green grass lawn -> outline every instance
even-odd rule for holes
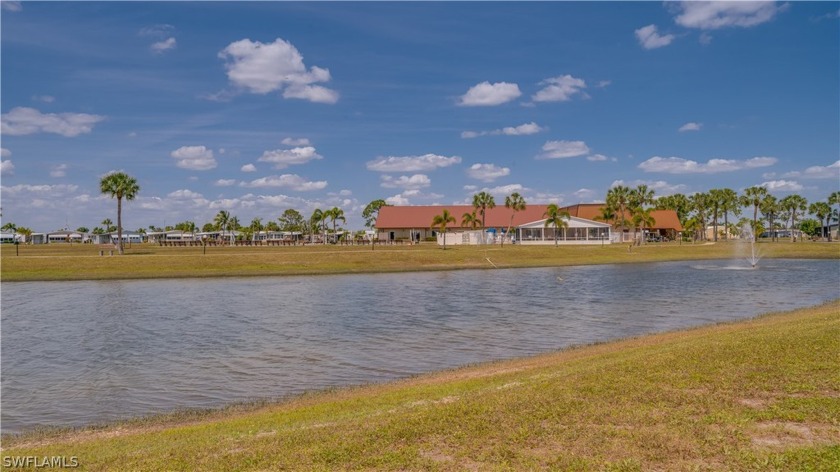
[[[742,321],[582,347],[534,357],[462,368],[392,383],[310,394],[272,405],[233,408],[212,412],[148,418],[86,430],[33,433],[3,438],[3,459],[26,456],[75,456],[83,470],[530,470],[839,470],[840,459],[840,300],[826,305]]]
[[[99,256],[96,245],[63,245],[59,244],[17,247],[6,245],[0,247],[0,275],[4,281],[155,278],[166,277],[195,277],[322,274],[460,269],[482,269],[705,259],[745,259],[745,243],[720,242],[713,244],[651,244],[629,250],[629,245],[581,246],[456,246],[442,250],[433,243],[399,246],[378,246],[374,249],[357,246],[238,247],[208,247],[205,255],[201,247],[162,247],[154,245],[134,245],[122,256]],[[840,258],[840,243],[787,242],[763,243],[757,244],[762,257],[809,258]]]

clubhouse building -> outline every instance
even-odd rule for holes
[[[545,214],[548,204],[528,204],[525,210],[515,212],[501,205],[486,210],[484,230],[461,226],[463,214],[472,213],[475,209],[471,205],[417,206],[385,206],[381,208],[376,222],[377,238],[382,242],[437,240],[438,244],[443,244],[444,235],[439,234],[438,228],[431,227],[434,217],[441,214],[445,208],[457,221],[447,225],[446,245],[473,244],[492,244],[500,242],[526,244],[555,244],[555,237],[558,244],[604,244],[633,241],[643,236],[647,239],[674,240],[683,229],[674,210],[652,210],[651,214],[655,222],[652,228],[645,228],[644,234],[638,233],[629,222],[629,215],[625,218],[628,222],[623,230],[609,223],[596,220],[604,204],[579,204],[560,208],[571,216],[565,220],[567,227],[558,230],[551,225],[546,226]]]

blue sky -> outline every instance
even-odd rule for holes
[[[494,193],[498,202],[515,190],[532,203],[601,202],[610,186],[647,184],[661,195],[764,185],[778,198],[795,192],[813,202],[840,188],[840,6],[839,2],[633,3],[448,3],[2,2],[2,219],[40,231],[98,225],[104,218],[116,219],[116,203],[97,191],[100,177],[118,169],[138,178],[141,195],[123,208],[126,229],[191,220],[202,226],[220,210],[228,210],[245,224],[255,217],[274,220],[291,207],[308,217],[315,208],[342,207],[352,230],[362,228],[361,210],[373,199],[412,205],[464,203],[481,189]]]

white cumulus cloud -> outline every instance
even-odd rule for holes
[[[324,189],[327,185],[327,181],[309,181],[295,174],[284,174],[279,176],[270,176],[261,178],[240,184],[245,187],[255,188],[268,187],[285,187],[295,191],[311,191]]]
[[[95,124],[106,118],[102,116],[82,113],[64,113],[56,114],[52,113],[44,114],[36,109],[27,107],[15,107],[10,112],[0,115],[0,133],[7,135],[27,135],[41,132],[58,134],[67,137],[72,137],[91,132]]]
[[[799,191],[803,189],[802,185],[795,181],[785,180],[774,180],[772,181],[764,182],[759,185],[768,189],[766,190],[773,191]]]
[[[462,138],[466,139],[489,135],[502,135],[513,136],[530,135],[538,133],[545,130],[546,128],[541,127],[534,122],[530,122],[517,126],[510,126],[489,131],[482,131],[478,132],[474,131],[465,131],[460,134]]]
[[[290,43],[278,37],[273,43],[265,43],[244,39],[231,43],[219,53],[219,57],[226,61],[225,65],[229,80],[237,86],[257,94],[265,94],[275,91],[282,91],[284,98],[298,98],[314,102],[334,104],[338,101],[339,95],[336,91],[314,84],[329,82],[331,78],[329,70],[315,66],[307,68],[299,51]]]
[[[385,188],[401,188],[406,190],[413,189],[419,189],[428,187],[431,185],[431,181],[427,175],[423,174],[417,174],[410,176],[402,176],[395,178],[389,175],[381,175],[381,186]]]
[[[171,152],[171,157],[177,160],[176,165],[181,168],[193,170],[207,170],[215,168],[217,164],[212,151],[204,146],[184,146]]]
[[[565,75],[543,80],[540,85],[545,86],[531,97],[534,102],[543,102],[566,101],[571,100],[574,95],[581,94],[586,87],[585,81],[570,75]]]
[[[383,172],[407,172],[430,171],[439,168],[447,167],[461,163],[461,158],[457,156],[448,157],[429,153],[421,156],[398,156],[380,157],[372,161],[368,161],[366,165],[368,170]]]
[[[150,47],[152,51],[159,54],[176,47],[177,43],[176,39],[174,37],[170,37],[165,40],[153,43]]]
[[[676,9],[679,13],[675,18],[676,23],[687,28],[693,28],[705,30],[711,30],[729,27],[752,27],[771,20],[779,12],[787,8],[787,4],[778,5],[773,1],[683,1],[676,4]]]
[[[690,122],[688,122],[681,126],[678,130],[679,132],[694,131],[699,131],[702,127],[702,123]]]
[[[672,34],[660,35],[655,25],[651,24],[635,30],[636,37],[642,47],[646,49],[655,49],[669,45],[676,37]]]
[[[8,160],[2,160],[2,162],[0,162],[0,174],[5,175],[13,175],[14,171],[14,165],[12,161],[7,159]]]
[[[253,164],[248,164],[244,165],[239,169],[243,172],[256,172],[257,170],[256,166]]]
[[[220,179],[214,182],[215,187],[216,186],[221,186],[223,187],[228,186],[232,186],[236,184],[236,180],[234,179]]]
[[[502,82],[490,84],[487,80],[470,88],[464,95],[460,97],[459,105],[464,106],[493,106],[505,103],[515,99],[521,96],[521,92],[517,84],[513,83]]]
[[[499,178],[510,175],[510,169],[506,167],[499,167],[494,164],[487,164],[475,163],[466,170],[469,177],[486,182],[492,182]]]
[[[674,174],[706,174],[735,171],[744,169],[765,167],[773,165],[778,161],[773,157],[757,157],[746,160],[722,159],[711,159],[706,163],[702,163],[677,157],[665,157],[655,156],[641,163],[638,167],[646,172],[654,172]]]
[[[584,141],[570,141],[560,140],[558,141],[549,141],[544,144],[542,148],[542,152],[536,157],[539,159],[548,159],[567,158],[581,156],[589,154],[590,150]]]
[[[281,149],[269,151],[265,151],[262,156],[257,160],[260,162],[268,162],[274,164],[274,169],[282,169],[292,165],[298,165],[307,163],[313,160],[321,159],[324,157],[317,153],[315,148],[310,145],[305,147],[297,147],[290,149]]]
[[[825,166],[812,166],[807,168],[801,172],[798,171],[785,173],[782,177],[792,178],[796,178],[798,177],[812,179],[826,179],[831,178],[836,179],[840,178],[840,159],[832,164]]]

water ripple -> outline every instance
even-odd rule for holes
[[[272,398],[335,386],[383,381],[470,363],[527,355],[568,346],[685,327],[815,304],[837,297],[840,275],[837,261],[761,261],[759,269],[746,268],[738,262],[710,261],[557,268],[341,276],[179,280],[4,283],[2,293],[2,431],[12,432],[40,425],[78,425],[181,408],[203,408],[259,398]]]

